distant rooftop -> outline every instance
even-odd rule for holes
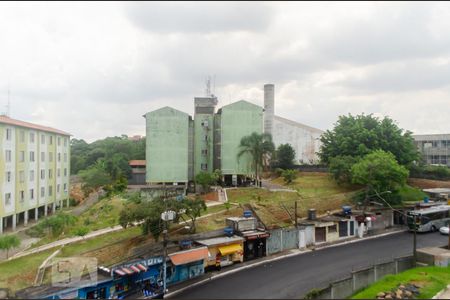
[[[31,123],[18,120],[10,118],[10,117],[2,115],[0,115],[0,123],[12,125],[32,129],[49,132],[55,133],[63,135],[70,136],[71,134],[60,130],[49,127]]]
[[[320,129],[309,126],[301,123],[284,118],[276,115],[275,114],[274,118],[289,124],[293,126],[300,127],[308,130],[317,132],[318,133],[323,133],[324,131]]]
[[[130,160],[129,163],[130,166],[146,166],[146,160]]]
[[[239,242],[245,240],[241,237],[237,236],[232,236],[234,237],[220,237],[208,239],[200,240],[196,240],[197,243],[207,246],[224,244],[233,243]]]

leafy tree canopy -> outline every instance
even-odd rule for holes
[[[393,154],[398,162],[402,165],[409,165],[420,158],[412,137],[410,131],[405,132],[397,126],[393,120],[387,117],[380,119],[371,115],[361,115],[353,116],[350,114],[347,116],[340,116],[333,130],[327,130],[321,137],[322,146],[319,155],[323,163],[329,164],[333,157],[341,156],[362,157],[375,150],[380,149]]]
[[[255,169],[255,176],[258,180],[259,176],[258,168],[263,166],[268,165],[268,161],[269,157],[274,153],[275,147],[272,141],[271,135],[266,133],[259,134],[255,132],[248,136],[245,136],[241,139],[239,147],[240,149],[237,156],[238,159],[245,154],[249,154],[253,162],[253,166]]]
[[[295,154],[296,154],[294,148],[289,144],[282,144],[277,148],[276,153],[277,167],[284,169],[292,169],[294,164]]]
[[[353,165],[351,169],[352,181],[353,183],[366,186],[366,193],[380,193],[388,191],[395,193],[405,185],[409,174],[409,172],[405,167],[398,164],[393,154],[382,150],[376,150],[371,153],[366,155],[358,162]]]

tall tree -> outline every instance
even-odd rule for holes
[[[392,153],[400,164],[408,166],[414,161],[419,160],[419,155],[410,132],[399,128],[392,119],[386,117],[381,120],[371,115],[361,115],[353,116],[350,114],[347,116],[340,116],[332,131],[328,130],[321,136],[322,145],[319,155],[323,163],[329,164],[332,157],[342,156],[361,157],[375,150],[380,149]]]
[[[359,184],[366,186],[366,198],[369,193],[380,193],[388,191],[393,194],[406,184],[406,180],[410,172],[405,167],[398,164],[393,154],[382,150],[376,150],[365,156],[358,162],[353,165],[351,169],[352,179],[352,183]]]
[[[284,169],[292,169],[294,164],[295,154],[295,149],[289,144],[283,144],[279,145],[276,151],[277,167]]]
[[[255,170],[255,176],[258,181],[259,179],[259,167],[262,167],[266,165],[270,157],[273,153],[275,149],[272,139],[271,135],[266,133],[259,134],[255,132],[250,135],[242,138],[239,145],[240,149],[237,156],[238,160],[243,154],[248,154],[251,156]]]

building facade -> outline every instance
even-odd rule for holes
[[[450,167],[450,134],[431,134],[427,135],[414,135],[412,136],[419,151],[422,155],[425,163],[429,165],[445,165]]]
[[[275,88],[273,84],[264,84],[264,132],[271,134],[275,147],[277,147],[282,144],[290,144],[296,152],[295,160],[294,164],[317,164],[319,161],[318,153],[321,145],[320,141],[320,137],[324,132],[322,130],[315,128],[275,115]]]
[[[237,157],[240,150],[239,146],[242,138],[253,133],[260,134],[264,132],[270,133],[276,147],[282,144],[290,144],[296,152],[295,164],[313,164],[318,162],[317,152],[319,151],[321,130],[274,115],[274,102],[275,88],[273,84],[265,84],[264,89],[264,108],[244,100],[238,101],[225,106],[214,112],[219,100],[213,95],[194,98],[194,118],[185,113],[169,107],[165,107],[148,113],[144,116],[146,120],[146,184],[182,184],[187,186],[201,172],[213,172],[219,169],[223,175],[223,181],[228,185],[238,185],[245,182],[254,177],[255,169],[252,158],[247,154]]]
[[[190,128],[192,125],[192,119],[188,114],[169,107],[165,107],[148,113],[144,116],[146,119],[146,183],[178,183],[186,184],[192,179],[189,175],[190,161],[189,156],[191,144],[190,141]]]
[[[70,149],[70,134],[60,130],[16,120],[5,116],[0,116],[0,163],[0,234],[8,229],[15,229],[17,224],[27,224],[30,217],[36,220],[41,216],[46,216],[49,211],[53,212],[59,207],[69,204]]]

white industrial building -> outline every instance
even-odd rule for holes
[[[320,161],[317,153],[320,149],[320,137],[323,132],[322,130],[308,126],[298,122],[294,121],[275,115],[275,89],[274,84],[264,84],[264,132],[272,134],[273,141],[276,147],[282,144],[290,144],[294,149],[296,153],[295,164],[316,164]]]

